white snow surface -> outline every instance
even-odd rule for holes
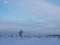
[[[60,39],[52,38],[53,39],[47,38],[16,38],[12,37],[14,38],[0,38],[0,45],[60,45]]]

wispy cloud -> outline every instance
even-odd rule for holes
[[[11,20],[7,21],[9,20],[3,20],[1,21],[0,22],[0,30],[20,30],[20,29],[32,31],[33,30],[34,31],[38,30],[37,31],[43,32],[46,31],[50,31],[54,30],[55,31],[60,29],[60,25],[59,27],[57,24],[50,23],[46,21],[45,23],[45,21],[43,22],[44,21],[40,22],[38,20],[36,21],[31,20],[33,21],[24,22],[15,20],[16,21],[13,20],[9,21]]]
[[[23,28],[24,30],[39,30],[43,32],[43,31],[47,31],[47,32],[51,30],[51,31],[53,30],[56,31],[60,29],[60,18],[58,18],[60,16],[60,6],[57,6],[49,3],[51,3],[45,2],[45,0],[7,0],[7,3],[6,4],[7,7],[12,7],[12,8],[16,8],[14,10],[17,9],[17,11],[15,13],[18,13],[19,11],[21,12],[20,10],[21,10],[29,15],[31,15],[31,17],[28,16],[28,19],[27,16],[26,17],[23,17],[23,16],[25,16],[26,14],[21,14],[24,15],[22,16],[23,18],[20,17],[21,16],[19,12],[19,15],[16,14],[16,15],[14,15],[12,13],[8,13],[12,15],[10,15],[6,17],[4,16],[3,18],[5,17],[5,18],[7,18],[6,20],[0,20],[0,29],[2,29],[2,30],[8,30],[8,29],[20,29],[20,28]],[[13,19],[14,18],[14,20],[7,20],[8,18]],[[11,9],[10,11],[14,12]],[[14,18],[14,16],[16,17]],[[32,16],[32,15],[34,15]],[[4,3],[3,3],[4,4]],[[8,8],[9,9],[9,8]],[[18,12],[17,11],[18,11]],[[12,16],[13,15],[13,16]],[[7,21],[6,21],[7,20]],[[52,29],[53,28],[53,29]]]
[[[60,16],[60,6],[57,6],[47,2],[44,0],[27,0],[23,1],[25,0],[21,1],[17,1],[15,0],[13,4],[13,0],[12,3],[9,3],[13,6],[16,7],[28,12],[29,13],[35,14],[38,15],[42,15],[44,13],[48,13],[52,15],[54,15],[58,16],[56,15]]]

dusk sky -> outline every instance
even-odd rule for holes
[[[37,31],[43,33],[60,33],[60,0],[0,0],[0,31],[16,31],[21,29],[25,31]]]

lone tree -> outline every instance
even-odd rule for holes
[[[20,30],[19,35],[22,39],[23,38],[23,34],[22,36],[23,32],[24,31]]]

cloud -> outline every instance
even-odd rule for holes
[[[42,2],[40,5],[44,7],[48,12],[54,15],[56,15],[60,16],[60,5],[59,7],[55,5],[47,3],[48,2]]]
[[[54,28],[54,30],[56,30],[60,29],[60,26],[57,25],[52,23],[46,22],[32,21],[34,20],[26,22],[25,22],[14,20],[9,21],[11,20],[2,20],[4,21],[0,21],[0,30],[20,30],[20,29],[32,31],[33,30],[34,31],[38,30],[39,31],[44,31],[42,30],[47,31],[51,30],[51,32]],[[53,28],[53,29],[52,29],[52,28]]]
[[[37,10],[39,10],[34,13],[40,12],[39,11],[41,12],[43,10],[45,9],[47,12],[48,13],[50,13],[54,15],[59,15],[60,17],[60,5],[59,7],[55,5],[51,4],[47,2],[45,2],[41,0],[29,0],[29,2],[34,4],[38,6],[39,8],[42,7],[43,9],[42,10],[37,8],[36,7],[34,11]],[[41,11],[40,11],[40,10],[41,10]]]
[[[23,28],[24,30],[38,30],[43,32],[43,31],[47,31],[47,32],[51,30],[51,31],[54,30],[55,31],[55,30],[59,30],[60,28],[59,29],[60,25],[59,25],[60,23],[57,25],[57,23],[54,22],[57,22],[58,19],[55,18],[54,16],[57,16],[58,15],[58,18],[60,14],[60,7],[57,6],[49,3],[50,3],[46,2],[44,0],[22,0],[22,1],[21,0],[7,0],[7,6],[12,7],[18,9],[18,10],[22,10],[25,11],[25,13],[29,13],[29,15],[31,15],[31,17],[30,18],[24,19],[23,20],[22,19],[20,20],[20,17],[19,20],[18,19],[15,19],[15,20],[8,20],[6,22],[4,21],[3,22],[1,21],[2,23],[0,23],[0,29],[2,29],[3,30],[4,29],[4,30],[8,30],[8,29],[19,29],[20,30],[20,28]],[[50,15],[53,15],[53,18]],[[32,15],[35,15],[32,17]],[[16,15],[18,17],[18,16]],[[31,15],[32,14],[32,15]],[[49,16],[49,17],[48,16]],[[59,18],[60,19],[60,18]],[[55,19],[56,19],[56,20]],[[52,29],[53,28],[53,29]]]
[[[29,13],[31,13],[37,15],[42,15],[48,14],[55,15],[58,16],[56,15],[60,16],[60,6],[57,6],[47,2],[44,0],[27,0],[23,1],[25,0],[19,1],[20,0],[17,1],[15,0],[13,4],[13,1],[10,2],[10,5],[15,7],[18,8],[19,8]],[[45,14],[43,14],[43,13],[44,13]]]

